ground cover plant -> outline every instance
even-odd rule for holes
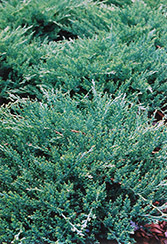
[[[166,124],[167,92],[167,6],[164,0],[147,0],[143,1],[115,0],[100,1],[88,0],[41,1],[37,0],[2,0],[0,4],[0,166],[0,243],[43,244],[53,243],[58,244],[82,243],[95,244],[104,244],[107,239],[121,244],[136,243],[138,236],[148,237],[153,236],[164,244],[167,233],[167,177],[167,131]],[[156,233],[165,238],[160,240]]]
[[[25,70],[33,65],[38,63],[43,57],[44,53],[42,51],[40,46],[42,41],[46,38],[48,42],[51,40],[58,41],[64,39],[83,37],[91,37],[95,34],[109,30],[110,23],[110,17],[112,12],[96,3],[84,1],[78,1],[78,6],[76,1],[72,2],[67,1],[63,2],[58,1],[54,8],[52,6],[54,1],[46,2],[51,7],[46,9],[45,0],[42,5],[41,1],[3,1],[0,7],[1,14],[0,27],[1,31],[0,52],[0,60],[1,64],[0,73],[0,86],[1,90],[0,97],[2,101],[8,96],[7,93],[9,90],[15,93],[30,95],[34,94],[37,96],[36,86],[40,81],[36,80],[35,82],[25,80],[23,77]],[[43,20],[36,21],[36,18],[40,18],[42,14]],[[51,25],[50,29],[47,25]]]
[[[166,78],[167,74],[166,61],[166,41],[167,35],[166,33],[167,23],[165,15],[159,10],[155,10],[146,6],[143,3],[137,2],[132,5],[128,6],[123,9],[107,9],[106,5],[99,5],[98,19],[93,9],[98,7],[93,3],[91,7],[92,15],[89,15],[91,21],[93,17],[100,27],[106,31],[98,32],[96,27],[93,31],[87,21],[83,30],[85,34],[91,32],[84,39],[81,33],[79,40],[59,42],[50,42],[46,39],[43,43],[38,39],[32,40],[33,32],[33,28],[24,28],[18,27],[12,30],[11,27],[6,27],[1,33],[1,71],[0,69],[1,80],[0,84],[1,90],[1,100],[8,97],[8,91],[25,96],[26,95],[40,97],[39,88],[41,84],[60,88],[61,86],[66,91],[70,89],[72,93],[78,92],[87,93],[91,86],[92,79],[96,80],[99,87],[108,92],[114,93],[120,89],[120,91],[126,92],[130,95],[136,92],[140,94],[140,101],[144,102],[154,108],[163,106],[164,102],[163,99],[166,93]],[[31,35],[25,34],[32,29]],[[105,20],[101,23],[103,16]],[[80,25],[81,31],[83,25]]]
[[[100,3],[90,1],[76,0],[68,1],[70,0],[59,1],[55,1],[51,0],[47,1],[25,1],[11,0],[9,1],[3,1],[0,6],[1,14],[1,19],[0,28],[5,29],[8,25],[11,29],[15,29],[19,26],[24,27],[31,27],[31,32],[33,32],[33,37],[38,37],[43,40],[46,36],[49,40],[53,40],[57,41],[63,39],[63,36],[68,39],[71,38],[77,38],[77,36],[92,36],[92,34],[108,30],[109,14],[109,9],[102,7]]]
[[[120,243],[134,243],[130,236],[134,231],[133,222],[139,225],[159,219],[166,220],[166,214],[162,212],[166,207],[165,203],[166,197],[166,127],[160,124],[152,125],[152,120],[148,121],[147,114],[138,105],[127,102],[123,95],[114,99],[106,95],[102,96],[93,88],[93,99],[85,98],[81,100],[72,100],[69,95],[62,95],[61,91],[55,94],[46,92],[43,102],[20,100],[1,108],[0,133],[1,144],[0,148],[1,176],[1,209],[2,229],[0,238],[3,243],[14,241],[18,238],[18,242],[28,243],[98,243],[98,237],[115,239]],[[162,149],[156,153],[153,151],[158,147]],[[153,204],[158,200],[159,206]]]

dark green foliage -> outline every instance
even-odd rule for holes
[[[152,120],[148,121],[147,111],[143,112],[139,106],[126,101],[125,97],[121,95],[114,100],[106,95],[102,96],[98,94],[93,85],[92,90],[93,97],[91,101],[86,97],[81,100],[71,100],[69,95],[62,95],[61,91],[55,94],[46,92],[42,102],[26,100],[19,100],[0,109],[0,149],[1,177],[0,181],[1,191],[1,223],[0,242],[29,243],[98,243],[98,237],[107,237],[111,239],[115,239],[120,243],[133,243],[130,234],[134,231],[131,225],[131,220],[141,224],[157,219],[167,219],[161,212],[163,207],[155,207],[154,202],[158,200],[162,206],[166,199],[166,151],[167,147],[166,140],[166,128],[162,124],[152,125]],[[158,153],[152,153],[156,147],[162,148]]]

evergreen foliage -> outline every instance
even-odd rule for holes
[[[64,38],[77,38],[77,36],[92,36],[92,34],[97,33],[101,31],[108,30],[109,9],[103,7],[98,3],[94,3],[90,0],[70,0],[72,1],[66,0],[62,1],[56,0],[51,0],[47,1],[41,0],[37,0],[33,1],[29,0],[24,1],[14,0],[10,0],[8,1],[3,1],[0,5],[1,16],[0,17],[0,29],[4,29],[8,26],[12,29],[18,28],[19,26],[24,27],[31,27],[31,32],[33,32],[33,37],[40,37],[42,40],[47,37],[50,40],[62,40],[64,36]]]
[[[157,7],[155,8],[162,6],[162,5],[166,5],[166,0],[144,0],[144,2],[148,5],[152,7]]]
[[[166,84],[167,70],[166,66],[167,60],[166,48],[160,49],[155,48],[155,39],[152,38],[153,32],[150,32],[147,37],[141,37],[136,44],[133,42],[128,45],[120,43],[120,39],[112,33],[104,37],[105,36],[100,36],[89,39],[80,39],[75,41],[67,42],[60,44],[50,43],[49,46],[44,44],[43,48],[47,53],[45,57],[36,65],[31,66],[27,71],[25,79],[29,80],[33,79],[41,84],[46,84],[58,87],[62,86],[65,91],[71,90],[71,93],[82,93],[86,94],[90,89],[92,79],[97,81],[98,87],[113,94],[120,92],[128,93],[130,97],[135,92],[139,93],[139,97],[140,101],[154,108],[159,107],[162,103],[167,90],[167,82]]]
[[[142,110],[136,103],[128,102],[123,94],[113,100],[110,96],[98,94],[93,85],[92,90],[93,96],[92,100],[86,98],[72,100],[68,94],[64,95],[60,92],[46,92],[42,102],[20,99],[0,109],[0,138],[1,142],[0,149],[1,177],[0,181],[1,191],[1,228],[0,243],[48,243],[98,243],[99,236],[111,239],[115,239],[120,243],[134,243],[130,236],[134,231],[131,221],[141,224],[160,219],[166,219],[166,215],[162,213],[166,199],[166,152],[167,146],[166,139],[166,128],[162,123],[152,126],[153,119],[148,121],[147,112]],[[154,153],[156,147],[161,148],[160,152]],[[158,200],[161,206],[153,205]]]
[[[167,90],[167,6],[165,0],[146,0],[142,1],[118,0],[95,1],[91,0],[1,0],[0,6],[0,144],[0,243],[29,244],[74,244],[99,244],[101,239],[117,240],[118,244],[136,243],[133,239],[135,224],[139,226],[160,220],[167,220],[166,210],[167,180],[166,176],[167,148],[166,106]],[[161,114],[161,121],[157,121],[157,113]]]
[[[113,4],[117,6],[122,7],[126,4],[130,4],[129,5],[133,2],[130,0],[104,0],[106,1],[102,1],[108,4]]]
[[[90,2],[86,8],[91,8],[87,12],[88,18],[91,27],[86,20],[85,24],[83,14],[87,11],[82,8],[79,11],[76,7],[76,12],[81,18],[72,21],[73,25],[67,29],[72,33],[74,29],[78,36],[83,37],[83,32],[86,38],[79,38],[76,40],[58,42],[51,42],[46,39],[43,43],[38,39],[32,40],[33,32],[34,27],[11,29],[13,27],[8,27],[1,32],[0,50],[1,52],[1,63],[0,76],[1,98],[8,97],[7,92],[9,91],[23,96],[28,95],[32,97],[36,96],[41,99],[41,94],[38,87],[42,84],[51,87],[63,87],[64,91],[71,90],[72,95],[77,92],[82,93],[88,92],[91,86],[92,78],[96,81],[98,87],[113,94],[118,91],[127,92],[130,96],[135,92],[139,93],[139,100],[152,108],[156,108],[164,104],[163,98],[166,93],[166,83],[167,71],[166,66],[167,60],[166,47],[167,32],[166,34],[167,24],[165,15],[159,10],[153,10],[139,2],[135,2],[130,6],[124,7],[123,9],[115,8],[115,10],[106,7],[106,5],[100,5]],[[77,26],[83,21],[81,25],[79,30]],[[95,11],[99,8],[98,15]],[[32,35],[26,35],[30,31]],[[98,34],[97,28],[101,30]],[[112,28],[109,27],[112,22]],[[48,36],[48,32],[44,33]]]

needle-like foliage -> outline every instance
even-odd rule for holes
[[[72,100],[68,95],[64,95],[60,92],[52,93],[46,92],[42,102],[26,100],[19,100],[0,109],[0,150],[1,176],[0,180],[1,192],[1,226],[0,243],[14,242],[19,243],[98,243],[98,237],[115,239],[120,243],[134,243],[130,236],[134,232],[134,228],[130,223],[135,221],[139,225],[157,220],[166,220],[167,216],[164,212],[167,191],[166,186],[166,151],[167,147],[166,129],[162,122],[152,126],[153,119],[148,121],[147,112],[134,103],[129,103],[123,95],[113,99],[105,94],[103,96],[96,92],[94,85],[92,89],[93,96],[92,101],[86,97],[81,100]],[[159,206],[153,204],[158,200]],[[159,147],[159,151],[154,150]]]

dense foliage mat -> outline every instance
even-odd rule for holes
[[[94,244],[107,239],[123,243],[135,243],[133,233],[140,229],[139,234],[148,235],[155,230],[166,235],[167,169],[167,130],[166,126],[167,90],[167,0],[108,0],[104,1],[86,0],[7,0],[1,0],[0,6],[0,147],[0,243],[29,244],[70,244],[75,243]],[[157,224],[161,222],[161,227],[157,230]]]
[[[166,162],[167,158],[166,151],[167,147],[166,128],[162,122],[153,126],[153,119],[148,121],[147,112],[141,107],[126,100],[125,96],[121,95],[114,99],[105,95],[100,95],[92,86],[92,100],[87,98],[71,100],[68,94],[64,95],[60,92],[53,93],[44,91],[45,95],[42,102],[20,99],[6,106],[2,106],[0,110],[0,149],[1,177],[0,181],[1,191],[1,223],[0,242],[29,243],[98,243],[98,237],[114,239],[121,243],[133,243],[133,239],[129,239],[135,228],[134,223],[140,225],[157,220],[166,220],[166,214],[162,212],[166,207],[165,203],[167,191],[166,186]],[[158,200],[159,204],[153,204]]]
[[[63,36],[68,39],[71,38],[77,38],[77,36],[92,36],[95,32],[96,34],[102,31],[108,31],[108,26],[110,11],[99,3],[88,0],[66,0],[62,1],[56,0],[52,0],[46,1],[42,0],[28,1],[10,0],[8,1],[3,1],[0,5],[1,16],[0,17],[0,29],[4,29],[8,26],[13,30],[17,29],[19,26],[24,27],[31,27],[31,31],[28,32],[28,34],[33,33],[32,37],[38,37],[43,40],[46,36],[49,40],[53,40],[57,41],[63,39]]]
[[[71,94],[80,93],[86,94],[91,87],[92,79],[96,81],[99,88],[110,93],[114,94],[120,91],[126,93],[130,96],[135,93],[139,93],[139,101],[151,107],[152,110],[164,106],[167,87],[166,79],[167,77],[167,48],[166,43],[167,35],[166,31],[167,27],[167,21],[165,13],[160,9],[153,9],[138,1],[123,8],[111,7],[104,4],[89,2],[83,2],[77,5],[71,3],[69,8],[68,0],[63,6],[55,5],[61,9],[65,6],[61,13],[65,12],[69,18],[70,23],[63,25],[68,27],[68,31],[78,36],[72,40],[55,42],[48,32],[43,28],[41,34],[34,33],[34,23],[24,23],[25,27],[20,22],[4,20],[5,24],[1,23],[5,29],[1,31],[0,51],[1,53],[0,60],[1,64],[0,73],[0,86],[1,90],[0,95],[1,99],[8,98],[8,92],[28,96],[41,98],[39,85],[43,84],[49,87],[62,87],[65,92],[71,89]],[[24,17],[17,14],[25,8],[30,7],[30,13],[36,8],[32,6],[38,2],[23,2],[24,8],[23,7],[14,15],[18,21],[23,21]],[[7,10],[12,2],[3,4],[3,11]],[[68,15],[65,10],[70,8],[71,12]],[[76,18],[72,20],[72,15],[75,11]],[[41,35],[47,37],[43,42]],[[49,11],[55,11],[53,7]],[[45,3],[43,9],[46,9]],[[52,29],[51,35],[54,33]]]

